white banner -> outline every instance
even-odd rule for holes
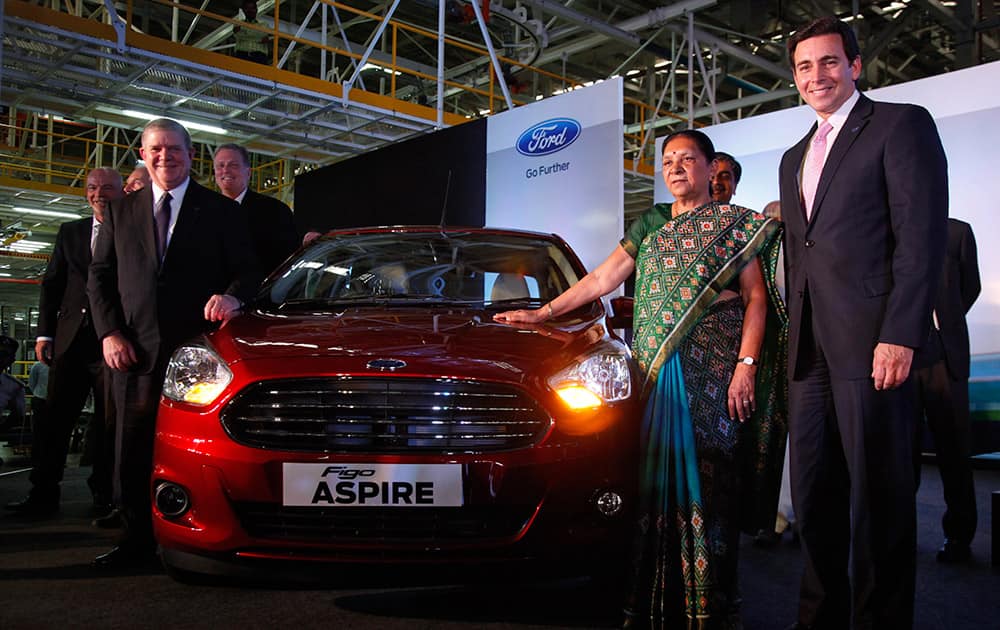
[[[567,241],[590,272],[613,251],[623,234],[624,209],[623,198],[623,80],[617,78],[491,116],[487,123],[486,226],[523,229],[557,234]]]

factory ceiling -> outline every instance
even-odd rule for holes
[[[834,14],[854,25],[863,51],[862,89],[905,82],[996,60],[1000,54],[1000,24],[995,0],[885,0],[870,2],[818,2],[814,0],[681,0],[677,2],[579,0],[461,1],[413,0],[386,2],[315,0],[259,0],[257,26],[241,26],[240,1],[172,0],[5,0],[0,95],[4,124],[0,153],[0,290],[5,305],[35,304],[38,286],[10,281],[39,279],[45,259],[9,254],[16,242],[38,242],[37,253],[48,254],[60,221],[90,214],[82,197],[82,180],[89,167],[111,166],[127,172],[138,157],[138,132],[146,115],[166,115],[201,126],[192,133],[197,144],[196,175],[209,178],[212,147],[227,141],[246,144],[269,170],[257,178],[287,198],[294,173],[618,75],[625,80],[626,215],[635,215],[651,203],[651,138],[673,128],[708,125],[799,105],[784,48],[796,28],[821,14]],[[268,63],[259,64],[231,57],[234,26],[270,35]]]

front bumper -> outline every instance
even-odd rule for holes
[[[477,562],[493,560],[566,559],[585,549],[590,554],[605,548],[619,549],[628,539],[635,486],[635,434],[629,423],[636,416],[624,406],[604,411],[617,416],[602,433],[569,438],[555,431],[534,447],[511,451],[480,454],[374,455],[285,452],[237,445],[222,429],[216,412],[199,413],[186,406],[164,402],[159,412],[154,461],[153,488],[166,481],[186,489],[191,507],[177,517],[168,517],[154,507],[154,530],[166,560],[187,563],[194,557],[229,563],[250,560],[291,560],[337,562]],[[458,507],[283,507],[282,466],[285,462],[314,463],[453,464],[462,467],[463,506]],[[614,491],[625,499],[621,511],[611,517],[600,514],[594,500],[602,491]]]

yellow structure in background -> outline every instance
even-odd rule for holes
[[[51,2],[41,6],[21,0],[7,0],[4,11],[9,16],[108,42],[107,46],[146,51],[151,54],[272,82],[276,89],[328,94],[348,107],[350,103],[420,119],[441,127],[463,123],[468,117],[398,98],[398,77],[406,76],[436,84],[435,76],[398,63],[397,47],[401,38],[432,51],[440,37],[438,33],[394,19],[383,25],[384,17],[333,0],[318,0],[316,6],[324,5],[350,18],[364,19],[382,28],[389,50],[380,52],[380,59],[364,58],[365,64],[382,68],[388,76],[384,93],[363,90],[352,83],[352,77],[340,77],[329,70],[319,77],[296,73],[294,59],[305,54],[320,55],[326,70],[326,60],[349,58],[360,63],[362,52],[320,43],[296,33],[287,33],[279,28],[283,0],[276,0],[266,14],[274,18],[274,27],[248,24],[237,18],[167,0],[125,0],[117,14],[109,14],[105,3],[84,14],[91,6],[78,2]],[[138,131],[117,126],[70,121],[38,113],[19,113],[17,107],[10,107],[7,120],[0,122],[0,186],[18,183],[27,188],[83,196],[82,182],[89,169],[110,165],[127,175],[138,156]],[[626,97],[623,108],[627,127],[639,130],[626,135],[625,144],[630,153],[622,158],[626,176],[651,177],[653,173],[652,123],[667,118],[677,123],[687,123],[682,116],[652,107],[637,100]],[[186,44],[195,26],[221,29],[237,26],[263,31],[270,37],[271,65],[259,64]],[[306,161],[281,157],[268,158],[250,142],[245,143],[256,153],[253,180],[257,189],[291,203],[294,174],[337,160]],[[474,95],[486,101],[489,114],[507,107],[492,65],[486,62],[490,74],[487,86],[444,80],[444,89]],[[518,77],[525,81],[542,81],[562,92],[583,86],[566,77],[498,55],[499,62],[519,70]],[[141,32],[141,15],[157,4],[173,14],[171,40]],[[193,169],[197,179],[212,186],[211,144],[197,143]],[[444,48],[488,61],[488,48],[445,35]],[[219,136],[217,143],[229,141],[241,142],[241,138]],[[514,106],[531,102],[512,95]],[[183,103],[173,111],[183,116]]]

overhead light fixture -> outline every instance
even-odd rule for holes
[[[12,274],[3,272],[0,272],[0,277],[12,277]]]
[[[34,253],[51,246],[49,243],[24,239],[8,244],[7,248],[14,251],[29,253]]]
[[[373,64],[369,62],[362,66],[362,72],[369,70],[374,70],[381,71],[387,74],[394,74],[398,76],[401,74],[399,71],[395,71],[390,68]]]
[[[22,240],[16,241],[10,244],[9,248],[20,248],[36,250],[51,246],[46,242],[23,239]]]
[[[161,118],[168,118],[180,124],[189,130],[196,130],[221,135],[226,135],[227,131],[220,127],[193,122],[156,114],[151,114],[134,110],[121,110],[122,115],[149,121]]]
[[[31,214],[33,215],[53,217],[73,219],[78,219],[83,217],[79,214],[59,211],[46,210],[22,207],[14,207],[12,210],[17,213]]]

